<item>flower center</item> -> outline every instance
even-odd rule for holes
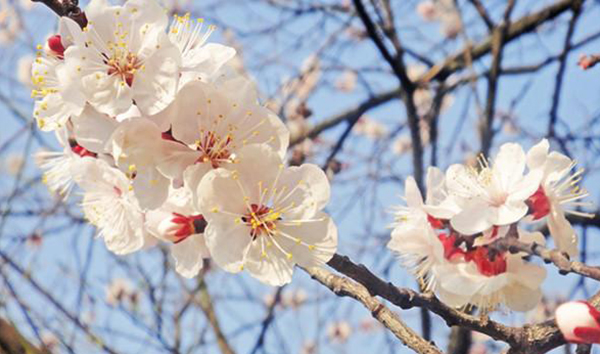
[[[435,229],[443,229],[444,227],[444,221],[440,219],[434,217],[428,214],[427,215],[427,219],[431,227]]]
[[[457,245],[457,238],[455,234],[448,235],[444,233],[440,233],[438,237],[443,246],[444,250],[444,256],[447,260],[452,261],[458,259],[464,258],[465,254],[466,254],[464,250]]]
[[[541,185],[536,192],[526,201],[529,207],[534,220],[537,220],[542,218],[549,214],[551,206],[549,199],[545,193]]]
[[[465,260],[468,261],[472,261],[477,265],[478,270],[482,275],[490,277],[498,275],[506,272],[507,268],[506,254],[504,252],[500,253],[496,253],[492,254],[487,247],[478,247],[473,250],[466,253]]]
[[[109,67],[108,72],[109,75],[118,75],[127,85],[131,87],[133,83],[135,73],[142,67],[141,62],[136,55],[126,50],[119,48],[114,48],[112,54],[112,55],[106,59],[106,63]]]
[[[242,221],[251,227],[250,236],[254,241],[260,234],[268,235],[273,233],[276,228],[276,221],[281,220],[281,213],[275,211],[269,207],[262,205],[252,204],[248,213],[241,218]]]
[[[229,150],[232,140],[232,136],[228,134],[225,138],[222,138],[212,131],[209,131],[202,135],[204,137],[196,141],[196,149],[203,154],[197,159],[196,163],[210,163],[213,168],[218,168],[221,163],[229,161],[231,154]]]

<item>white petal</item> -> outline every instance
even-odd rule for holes
[[[489,220],[495,225],[499,226],[508,225],[514,223],[518,221],[525,216],[528,210],[526,203],[522,202],[505,202],[505,203],[496,208],[497,207],[488,207],[490,212],[494,216],[491,216]]]
[[[133,181],[133,186],[134,192],[138,200],[140,207],[144,209],[154,209],[160,207],[167,198],[170,181],[161,174],[154,168],[150,168],[148,169],[141,169],[137,171],[137,174]]]
[[[515,201],[524,201],[536,192],[540,185],[543,176],[543,172],[541,169],[537,169],[531,171],[524,177],[514,184],[512,186],[508,191],[509,193],[508,200]]]
[[[132,86],[133,96],[136,103],[142,112],[148,115],[152,115],[158,113],[166,108],[172,103],[175,98],[179,75],[180,55],[178,49],[168,41],[165,33],[163,39],[158,43],[161,47],[144,59],[144,68],[139,70],[135,75]]]
[[[110,138],[117,126],[117,122],[108,116],[97,111],[95,109],[88,105],[81,115],[72,117],[74,131],[78,144],[79,144],[89,150],[99,153],[103,153]]]
[[[526,312],[533,309],[539,303],[542,298],[542,292],[540,288],[531,289],[518,283],[514,283],[505,287],[503,291],[507,307],[514,311]]]
[[[545,183],[557,181],[565,176],[572,167],[573,161],[569,157],[554,151],[549,154],[547,159],[545,169],[546,176]]]
[[[202,170],[206,172],[212,168],[208,164],[203,163],[195,164],[201,155],[198,151],[193,150],[186,146],[177,142],[167,141],[163,141],[164,150],[160,157],[156,162],[158,170],[165,176],[173,180],[182,180],[184,171],[189,167],[195,165],[202,166]]]
[[[493,226],[493,221],[495,212],[494,208],[489,207],[487,204],[474,201],[474,202],[466,206],[464,210],[453,216],[450,222],[453,228],[465,235],[472,235],[483,231]]]
[[[213,75],[227,62],[235,56],[236,52],[234,48],[215,43],[208,43],[208,44],[192,49],[183,57],[183,66],[191,70],[197,71],[201,77],[209,77]]]
[[[233,178],[231,172],[223,169],[217,169],[209,172],[203,177],[197,188],[198,205],[206,219],[210,222],[212,215],[219,216],[221,212],[232,213],[238,215],[243,215],[247,213],[246,205],[239,186]]]
[[[562,212],[553,207],[547,220],[550,233],[554,240],[557,249],[568,254],[571,258],[575,258],[579,255],[577,234]]]
[[[274,182],[283,169],[283,164],[278,154],[266,144],[253,144],[245,147],[236,154],[236,163],[231,165],[230,169],[236,174],[240,176],[239,181],[244,190],[245,194],[251,201],[256,202],[260,201],[259,190],[259,185],[263,185],[263,187],[270,187]]]
[[[535,169],[542,168],[546,161],[548,153],[549,147],[549,143],[547,139],[542,139],[539,143],[532,147],[527,153],[527,165],[530,170]]]
[[[189,237],[180,243],[174,244],[171,247],[171,253],[175,261],[176,267],[176,271],[183,276],[187,278],[191,278],[197,275],[202,267],[204,258],[208,257],[208,250],[206,247],[203,235],[197,234]]]
[[[405,198],[409,207],[414,208],[421,208],[423,205],[423,201],[421,193],[416,183],[415,179],[411,175],[405,179]]]
[[[206,85],[197,81],[192,81],[180,89],[175,100],[164,110],[152,117],[161,127],[164,132],[171,126],[173,137],[178,140],[188,145],[194,144],[200,137],[200,132],[203,127],[202,120],[208,120],[209,111],[205,92],[207,89]]]
[[[235,223],[234,218],[226,216],[215,216],[208,213],[206,216],[209,222],[204,234],[206,245],[215,263],[228,272],[237,273],[243,269],[244,260],[243,257],[251,242],[250,229],[246,225],[239,223]]]
[[[313,220],[300,223],[300,225],[278,223],[277,228],[278,231],[288,236],[274,236],[285,250],[292,255],[291,261],[304,267],[309,267],[322,266],[332,258],[336,251],[337,247],[337,229],[332,219],[326,213],[318,213]],[[288,237],[296,238],[297,240],[288,239]]]
[[[513,143],[506,143],[501,146],[499,152],[493,162],[493,173],[499,180],[502,186],[502,190],[507,191],[516,183],[521,179],[525,168],[526,157],[522,148],[519,144]]]
[[[281,286],[291,282],[293,271],[294,263],[284,255],[277,251],[271,252],[267,258],[262,258],[260,247],[252,247],[249,256],[249,260],[246,264],[246,268],[252,276],[264,283],[273,286]]]

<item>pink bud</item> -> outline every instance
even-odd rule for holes
[[[164,237],[175,243],[178,243],[186,239],[193,234],[202,233],[206,225],[206,223],[202,215],[196,215],[188,216],[177,213],[172,213],[172,217],[164,219],[158,226],[158,232]]]
[[[438,13],[437,9],[435,5],[432,1],[424,1],[426,2],[419,3],[419,4],[416,9],[417,13],[426,21],[433,21],[438,17]]]
[[[560,330],[567,341],[573,343],[600,343],[600,312],[586,302],[582,301],[574,301],[561,304],[556,310],[555,315],[557,324]]]
[[[48,46],[51,51],[60,58],[62,59],[64,55],[65,49],[62,43],[62,40],[60,35],[54,35],[48,39]]]

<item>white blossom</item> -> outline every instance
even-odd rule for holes
[[[288,147],[289,133],[285,126],[275,114],[258,104],[253,85],[243,78],[237,78],[219,84],[218,87],[212,84],[195,81],[190,82],[179,91],[177,98],[167,109],[152,118],[164,133],[168,131],[171,138],[165,141],[166,147],[166,157],[157,163],[162,174],[173,180],[182,180],[185,173],[200,180],[204,174],[212,169],[229,166],[234,162],[237,151],[247,145],[255,143],[266,143],[283,158]]]
[[[169,39],[166,32],[168,21],[165,11],[153,0],[129,0],[122,6],[110,6],[106,0],[92,0],[85,10],[89,24],[82,30],[73,20],[63,17],[61,20],[70,33],[66,39],[73,42],[64,53],[66,67],[77,75],[77,84],[81,86],[85,98],[95,109],[112,116],[126,112],[134,102],[144,114],[157,114],[174,100],[177,87],[181,62],[181,52]]]
[[[539,189],[529,198],[529,204],[532,211],[532,219],[537,220],[546,217],[548,227],[558,249],[567,253],[572,257],[576,257],[578,253],[578,239],[575,231],[565,216],[569,214],[585,217],[593,217],[593,214],[575,210],[578,206],[588,206],[592,204],[580,201],[589,195],[587,191],[578,187],[584,169],[572,173],[576,163],[566,156],[557,152],[548,152],[550,143],[545,139],[527,151],[527,164],[530,169],[540,171],[543,175]]]
[[[465,235],[472,235],[486,230],[493,226],[509,225],[519,220],[527,214],[528,208],[526,201],[538,188],[542,175],[540,171],[533,170],[524,175],[526,159],[523,149],[517,144],[508,143],[501,146],[500,150],[491,167],[486,159],[480,158],[480,170],[457,164],[449,167],[446,174],[446,181],[449,191],[455,198],[462,210],[451,219],[451,224],[453,228]]]
[[[103,239],[108,249],[118,255],[128,254],[139,250],[152,243],[144,226],[144,215],[134,194],[129,178],[122,172],[100,159],[84,159],[78,166],[78,171],[75,175],[77,184],[85,191],[82,204],[85,216],[90,222],[98,228],[98,236]]]
[[[209,171],[198,186],[199,205],[208,223],[204,236],[213,260],[226,271],[237,272],[246,269],[254,277],[267,284],[279,286],[291,281],[294,265],[298,264],[304,267],[323,266],[333,255],[337,246],[337,229],[329,216],[321,211],[329,200],[329,184],[323,171],[313,165],[285,168],[279,155],[265,144],[247,146],[239,152],[235,166],[231,170],[217,169]]]

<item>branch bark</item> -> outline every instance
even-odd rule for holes
[[[418,335],[399,318],[397,314],[393,312],[385,306],[371,294],[367,288],[346,278],[335,275],[323,269],[317,268],[311,268],[309,269],[303,269],[313,278],[328,288],[337,295],[343,297],[350,297],[358,301],[371,312],[372,316],[387,328],[400,340],[407,346],[418,353],[437,354],[443,353],[434,345]]]
[[[87,26],[87,19],[84,12],[80,8],[78,5],[78,0],[32,0],[30,1],[42,3],[48,7],[60,17],[66,17],[70,18],[80,25],[81,29]]]
[[[40,349],[36,346],[32,344],[24,337],[20,333],[17,328],[5,320],[0,319],[0,353],[5,354],[21,354],[25,353],[30,354],[49,354],[49,351]]]

